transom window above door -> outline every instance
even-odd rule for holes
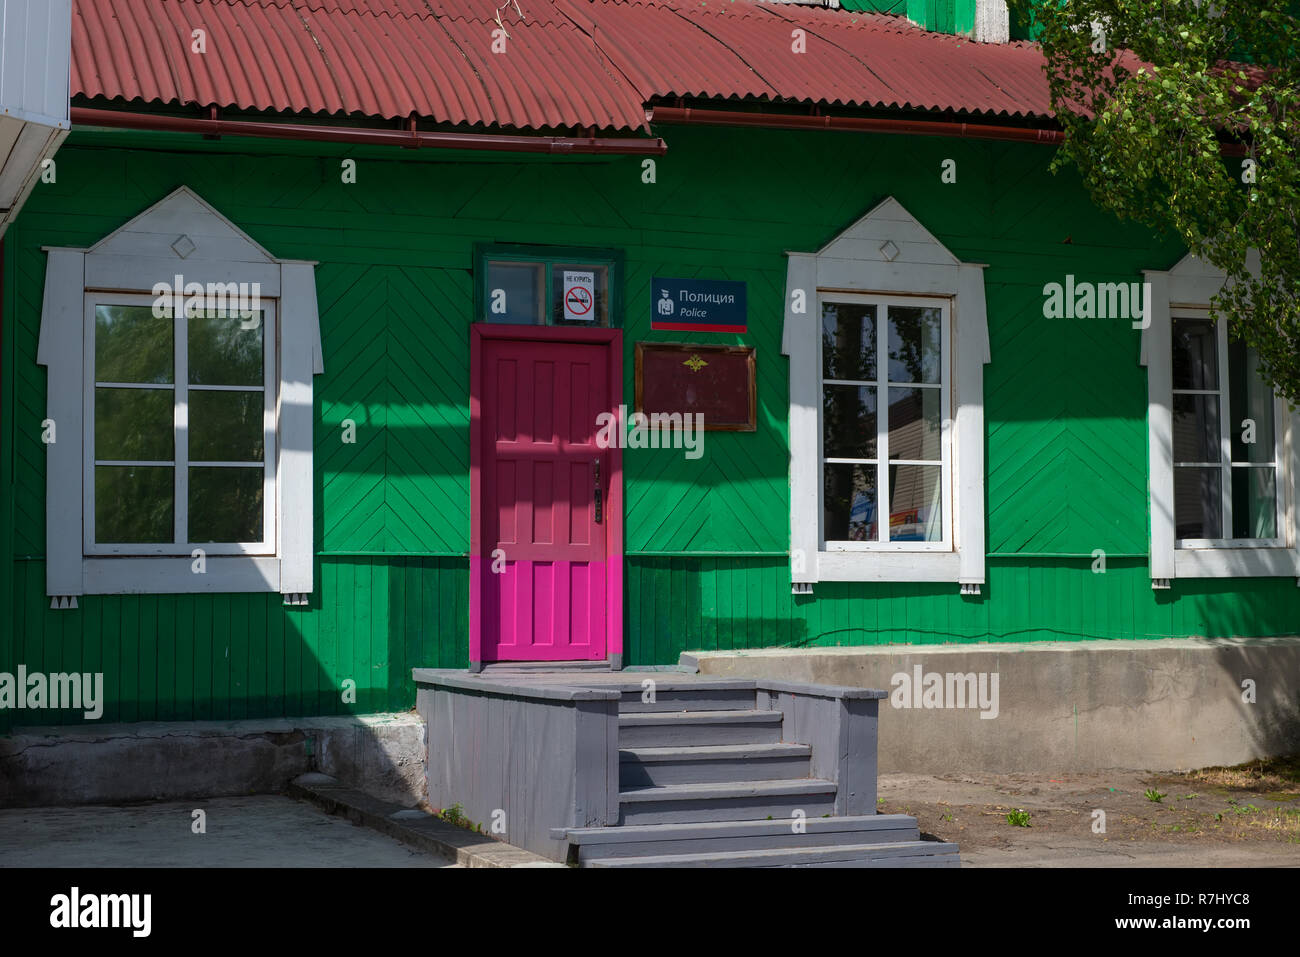
[[[951,548],[951,452],[946,424],[950,417],[949,346],[949,300],[826,294],[821,298],[821,394],[822,539],[827,550]]]
[[[1259,374],[1259,360],[1254,350],[1228,338],[1225,321],[1212,321],[1205,312],[1183,310],[1172,316],[1172,418],[1175,533],[1178,547],[1264,547],[1285,545],[1281,527],[1280,465],[1283,455],[1276,398]]]
[[[604,251],[563,247],[490,245],[478,247],[476,257],[476,321],[503,324],[583,327],[620,325],[618,302],[620,256]]]

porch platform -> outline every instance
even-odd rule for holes
[[[750,678],[726,678],[676,671],[620,672],[558,667],[464,671],[414,669],[418,709],[426,721],[429,800],[436,807],[460,806],[465,817],[497,836],[549,858],[584,866],[957,866],[957,846],[921,841],[914,818],[875,816],[877,708],[886,691]]]

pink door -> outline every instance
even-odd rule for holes
[[[610,451],[597,446],[598,414],[610,409],[609,347],[601,344],[565,341],[524,341],[490,338],[483,340],[481,394],[481,493],[480,585],[482,592],[480,658],[481,662],[597,660],[606,658],[610,575],[607,566],[608,490],[611,471]]]

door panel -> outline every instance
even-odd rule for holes
[[[488,339],[484,341],[482,433],[483,556],[491,571],[485,575],[481,647],[484,661],[598,660],[606,657],[608,582],[605,523],[597,521],[595,489],[598,466],[602,489],[609,483],[609,452],[596,446],[597,414],[609,409],[608,348],[596,344]]]

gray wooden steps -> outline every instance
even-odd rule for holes
[[[669,824],[570,829],[565,836],[577,852],[577,861],[581,866],[600,859],[790,848],[820,847],[836,844],[883,844],[918,841],[920,837],[916,819],[909,815],[877,815],[810,818],[802,823],[802,831],[795,830],[790,819]]]
[[[838,790],[833,781],[813,777],[814,747],[788,740],[783,711],[760,710],[757,686],[749,679],[695,679],[669,674],[653,677],[653,686],[624,679],[601,686],[618,688],[619,812],[616,825],[552,831],[553,838],[568,841],[570,862],[585,867],[943,867],[960,866],[956,845],[922,841],[915,818],[904,815],[865,815],[834,817]],[[807,734],[806,721],[796,731]]]
[[[795,810],[801,810],[808,819],[834,813],[836,786],[833,782],[819,779],[682,784],[620,790],[620,825],[752,820],[769,818],[790,820]]]
[[[748,710],[724,710],[626,713],[619,715],[619,742],[621,747],[658,746],[694,746],[769,743],[780,742],[783,716],[779,711]]]
[[[710,853],[670,854],[636,857],[605,858],[592,861],[590,867],[897,867],[901,866],[960,867],[957,845],[937,842],[908,841],[885,844],[840,844],[818,847],[794,848],[774,848]]]
[[[707,746],[633,747],[620,749],[620,787],[625,788],[715,782],[732,782],[807,778],[810,773],[811,747],[804,744],[780,743],[759,743]]]
[[[623,689],[618,711],[622,714],[653,712],[669,712],[753,709],[756,702],[756,694],[752,681],[737,681],[685,682],[678,680],[657,682],[652,700],[646,702],[644,689],[639,686],[630,686]]]
[[[485,663],[482,668],[482,673],[490,675],[513,675],[602,672],[613,672],[610,663],[606,660],[583,660],[579,661],[547,662],[499,662]]]

